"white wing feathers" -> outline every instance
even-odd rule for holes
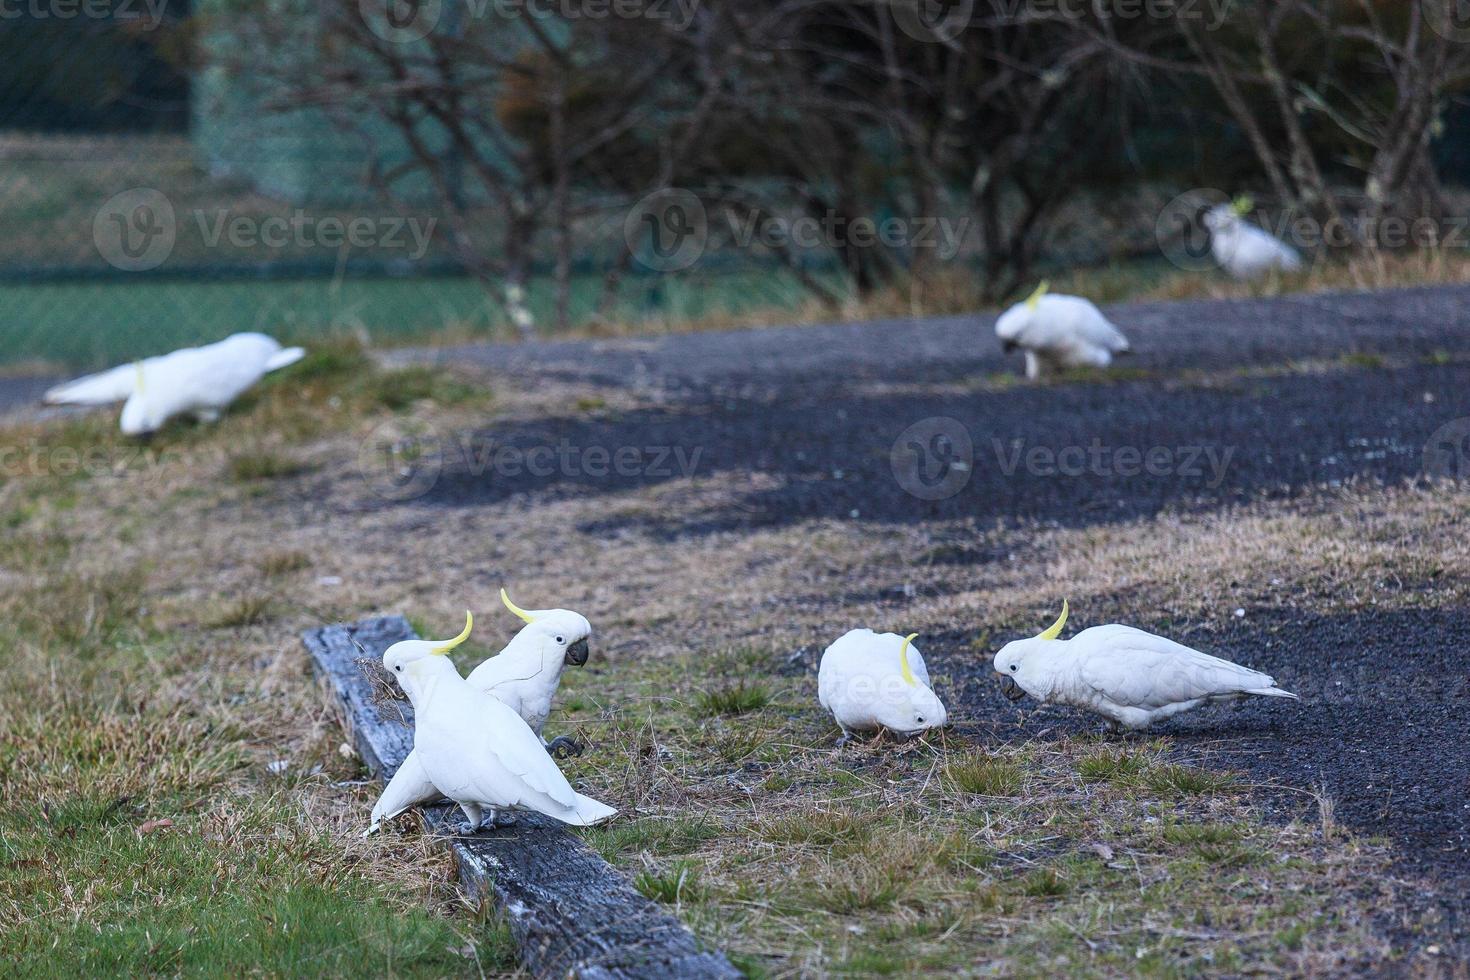
[[[1275,687],[1272,676],[1200,652],[1163,637],[1127,626],[1114,624],[1087,629],[1072,639],[1086,648],[1078,663],[1078,681],[1117,704],[1149,709],[1195,700],[1248,693],[1295,698],[1292,694]]]

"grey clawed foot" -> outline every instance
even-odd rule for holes
[[[458,835],[464,836],[468,836],[477,832],[479,827],[467,820],[459,822],[455,826],[455,830]]]
[[[488,825],[493,828],[514,826],[517,822],[517,818],[513,813],[501,811],[497,811]]]
[[[552,757],[559,760],[571,757],[580,756],[584,750],[584,746],[568,736],[562,735],[552,740],[546,747]]]

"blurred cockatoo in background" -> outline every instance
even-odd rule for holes
[[[285,348],[271,337],[254,332],[235,334],[217,343],[175,351],[91,375],[51,388],[43,397],[47,404],[101,405],[124,401],[119,424],[124,435],[146,435],[157,431],[172,417],[191,414],[204,423],[215,421],[226,407],[268,373],[298,361],[306,352],[300,347]]]
[[[1080,297],[1048,293],[1048,283],[1042,282],[1028,299],[1011,307],[1000,316],[994,329],[1007,353],[1019,348],[1025,352],[1027,377],[1035,380],[1046,370],[1083,367],[1108,368],[1115,356],[1131,353],[1129,342],[1092,302]]]
[[[1210,247],[1213,258],[1227,273],[1239,280],[1255,279],[1274,271],[1289,273],[1299,271],[1302,266],[1301,256],[1296,250],[1274,236],[1244,220],[1254,208],[1251,198],[1243,196],[1230,203],[1217,205],[1204,213],[1202,220],[1210,235]]]

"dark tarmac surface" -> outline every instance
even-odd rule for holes
[[[1470,414],[1470,289],[1438,288],[1388,293],[1118,307],[1109,311],[1140,353],[1125,365],[1146,377],[966,391],[966,384],[1019,369],[1019,357],[1003,358],[986,318],[948,318],[598,342],[481,346],[436,352],[432,359],[484,365],[497,371],[633,389],[649,396],[641,410],[488,427],[475,445],[588,449],[670,448],[666,472],[590,473],[578,461],[545,475],[481,469],[453,459],[425,501],[454,508],[532,494],[602,494],[679,478],[721,475],[738,489],[747,472],[764,476],[748,491],[712,504],[696,517],[608,514],[593,531],[633,528],[670,538],[828,517],[907,523],[961,517],[1084,525],[1305,492],[1349,481],[1399,482],[1422,475],[1430,436],[1470,475],[1470,427],[1440,429]],[[1175,636],[1268,672],[1303,696],[1301,704],[1262,701],[1210,708],[1167,722],[1157,730],[1266,786],[1262,799],[1283,814],[1316,819],[1317,803],[1305,790],[1326,789],[1341,823],[1395,841],[1404,872],[1430,882],[1423,899],[1444,913],[1464,957],[1470,906],[1470,610],[1398,610],[1333,617],[1267,606],[1208,637]],[[964,649],[971,632],[930,637],[939,670],[956,678],[955,699],[971,717],[991,718],[999,738],[1097,730],[1094,721],[1059,708],[1030,713],[1001,699],[986,666],[943,651]],[[968,457],[921,431],[931,478],[943,474],[944,455],[959,489],[944,500],[922,500],[903,489],[916,473],[907,427],[937,417],[973,445]],[[1312,360],[1336,361],[1331,370],[1237,376],[1233,369],[1266,369]],[[1117,454],[1131,448],[1143,456],[1158,448],[1152,473]],[[902,383],[902,392],[855,391],[853,381]],[[1219,372],[1206,382],[1170,380],[1180,370]],[[997,558],[959,548],[955,562],[984,562]],[[1169,623],[1134,625],[1169,633]]]

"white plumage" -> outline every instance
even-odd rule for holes
[[[845,736],[855,731],[869,732],[884,729],[907,736],[947,724],[946,708],[930,688],[929,674],[921,652],[912,643],[913,635],[907,638],[891,633],[877,634],[869,629],[853,629],[825,649],[819,665],[818,686],[819,703],[831,713]]]
[[[994,657],[994,668],[1007,682],[1007,696],[1016,699],[1022,692],[1047,703],[1064,703],[1102,715],[1115,728],[1142,729],[1157,721],[1211,702],[1253,695],[1298,699],[1296,695],[1277,687],[1272,676],[1198,651],[1168,639],[1129,626],[1113,624],[1089,628],[1069,640],[1056,639],[1067,616],[1065,608],[1056,625],[1039,636],[1007,643]]]
[[[612,817],[617,810],[574,791],[530,726],[511,708],[462,679],[445,653],[468,637],[473,621],[468,614],[465,630],[453,640],[442,642],[413,640],[396,643],[385,652],[382,663],[406,691],[415,710],[414,751],[425,775],[441,792],[460,806],[468,821],[460,830],[470,834],[484,825],[493,825],[500,810],[533,810],[572,825],[589,825]]]
[[[478,665],[465,680],[470,687],[491,695],[517,713],[539,738],[547,718],[565,665],[584,665],[589,655],[590,623],[579,614],[566,609],[523,610],[513,604],[503,588],[500,595],[505,606],[527,623],[501,652]],[[444,796],[426,773],[415,748],[399,767],[373,808],[369,832],[415,805]],[[562,736],[547,745],[548,750],[566,749],[581,752],[569,738]]]
[[[1025,352],[1027,378],[1040,378],[1044,368],[1048,370],[1082,367],[1108,368],[1115,356],[1131,352],[1129,342],[1093,303],[1081,297],[1047,293],[1047,284],[1043,282],[1029,298],[1005,311],[996,322],[995,331],[1007,352],[1020,348]]]
[[[1301,256],[1296,250],[1269,233],[1244,221],[1242,212],[1249,212],[1248,198],[1232,204],[1221,204],[1206,212],[1202,220],[1210,233],[1211,253],[1218,265],[1236,279],[1249,280],[1261,277],[1272,271],[1295,272],[1302,267]]]
[[[181,350],[121,366],[60,385],[46,392],[43,400],[49,404],[99,405],[125,401],[120,418],[121,431],[129,436],[155,432],[173,417],[190,413],[202,421],[214,421],[227,406],[269,372],[298,361],[306,353],[299,347],[283,348],[277,341],[261,333],[239,333],[213,344]]]

